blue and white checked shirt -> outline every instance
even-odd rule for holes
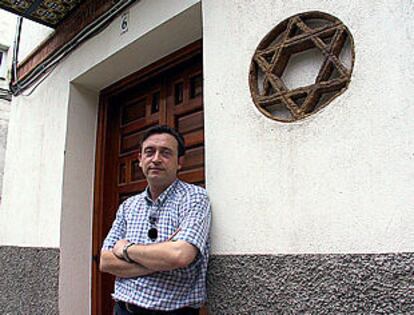
[[[210,203],[205,189],[176,179],[158,198],[155,202],[150,198],[148,187],[144,192],[129,198],[120,205],[114,222],[103,244],[102,250],[111,250],[119,239],[126,239],[137,244],[148,244],[166,241],[178,228],[182,230],[172,239],[186,241],[198,248],[199,252],[194,262],[185,268],[181,268],[170,271],[158,272],[145,276],[133,278],[117,278],[115,282],[115,290],[112,295],[114,299],[132,303],[145,308],[160,310],[172,310],[188,306],[198,308],[206,301],[206,276],[210,247],[209,233],[211,218]],[[152,226],[148,217],[157,215],[156,225],[158,232],[158,238],[153,242],[148,236],[148,231]]]

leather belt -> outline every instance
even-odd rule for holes
[[[124,302],[125,301],[118,301],[116,302],[120,307],[120,308],[127,311],[131,314],[142,315],[189,315],[198,314],[199,309],[195,309],[190,307],[186,307],[171,311],[152,310],[150,309],[143,308],[133,304]]]

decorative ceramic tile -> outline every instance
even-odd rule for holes
[[[65,18],[71,10],[80,4],[83,0],[37,0],[33,1],[27,0],[0,0],[0,8],[4,9],[24,17],[46,25],[52,27],[56,27],[59,22]]]

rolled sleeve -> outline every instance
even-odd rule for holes
[[[209,235],[211,216],[210,202],[206,193],[202,192],[198,193],[191,193],[183,203],[183,213],[186,215],[180,225],[180,232],[172,240],[181,240],[191,244],[198,248],[202,254],[205,250]]]
[[[124,203],[122,203],[117,212],[116,217],[108,234],[103,243],[102,250],[112,250],[118,240],[124,239],[126,234],[126,225]]]

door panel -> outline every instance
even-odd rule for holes
[[[179,178],[186,181],[204,186],[204,124],[203,101],[203,90],[201,64],[195,64],[181,70],[180,72],[173,75],[167,89],[167,122],[183,134],[185,140],[187,152],[184,160],[184,164],[179,174]]]
[[[146,80],[141,79],[135,84],[131,84],[131,80],[127,78],[124,82],[118,83],[108,89],[110,92],[101,97],[97,161],[97,177],[96,182],[94,226],[93,301],[93,313],[101,315],[111,314],[113,304],[110,294],[113,290],[114,277],[107,274],[103,274],[98,271],[99,253],[102,243],[112,224],[119,204],[129,197],[144,190],[147,184],[140,168],[138,160],[139,144],[146,130],[157,124],[166,124],[175,128],[184,134],[187,152],[182,170],[178,173],[180,179],[204,186],[204,129],[202,91],[202,66],[201,43],[197,43],[188,48],[189,54],[178,52],[172,64],[164,61],[167,65],[163,72],[157,65],[153,74],[146,76]]]

